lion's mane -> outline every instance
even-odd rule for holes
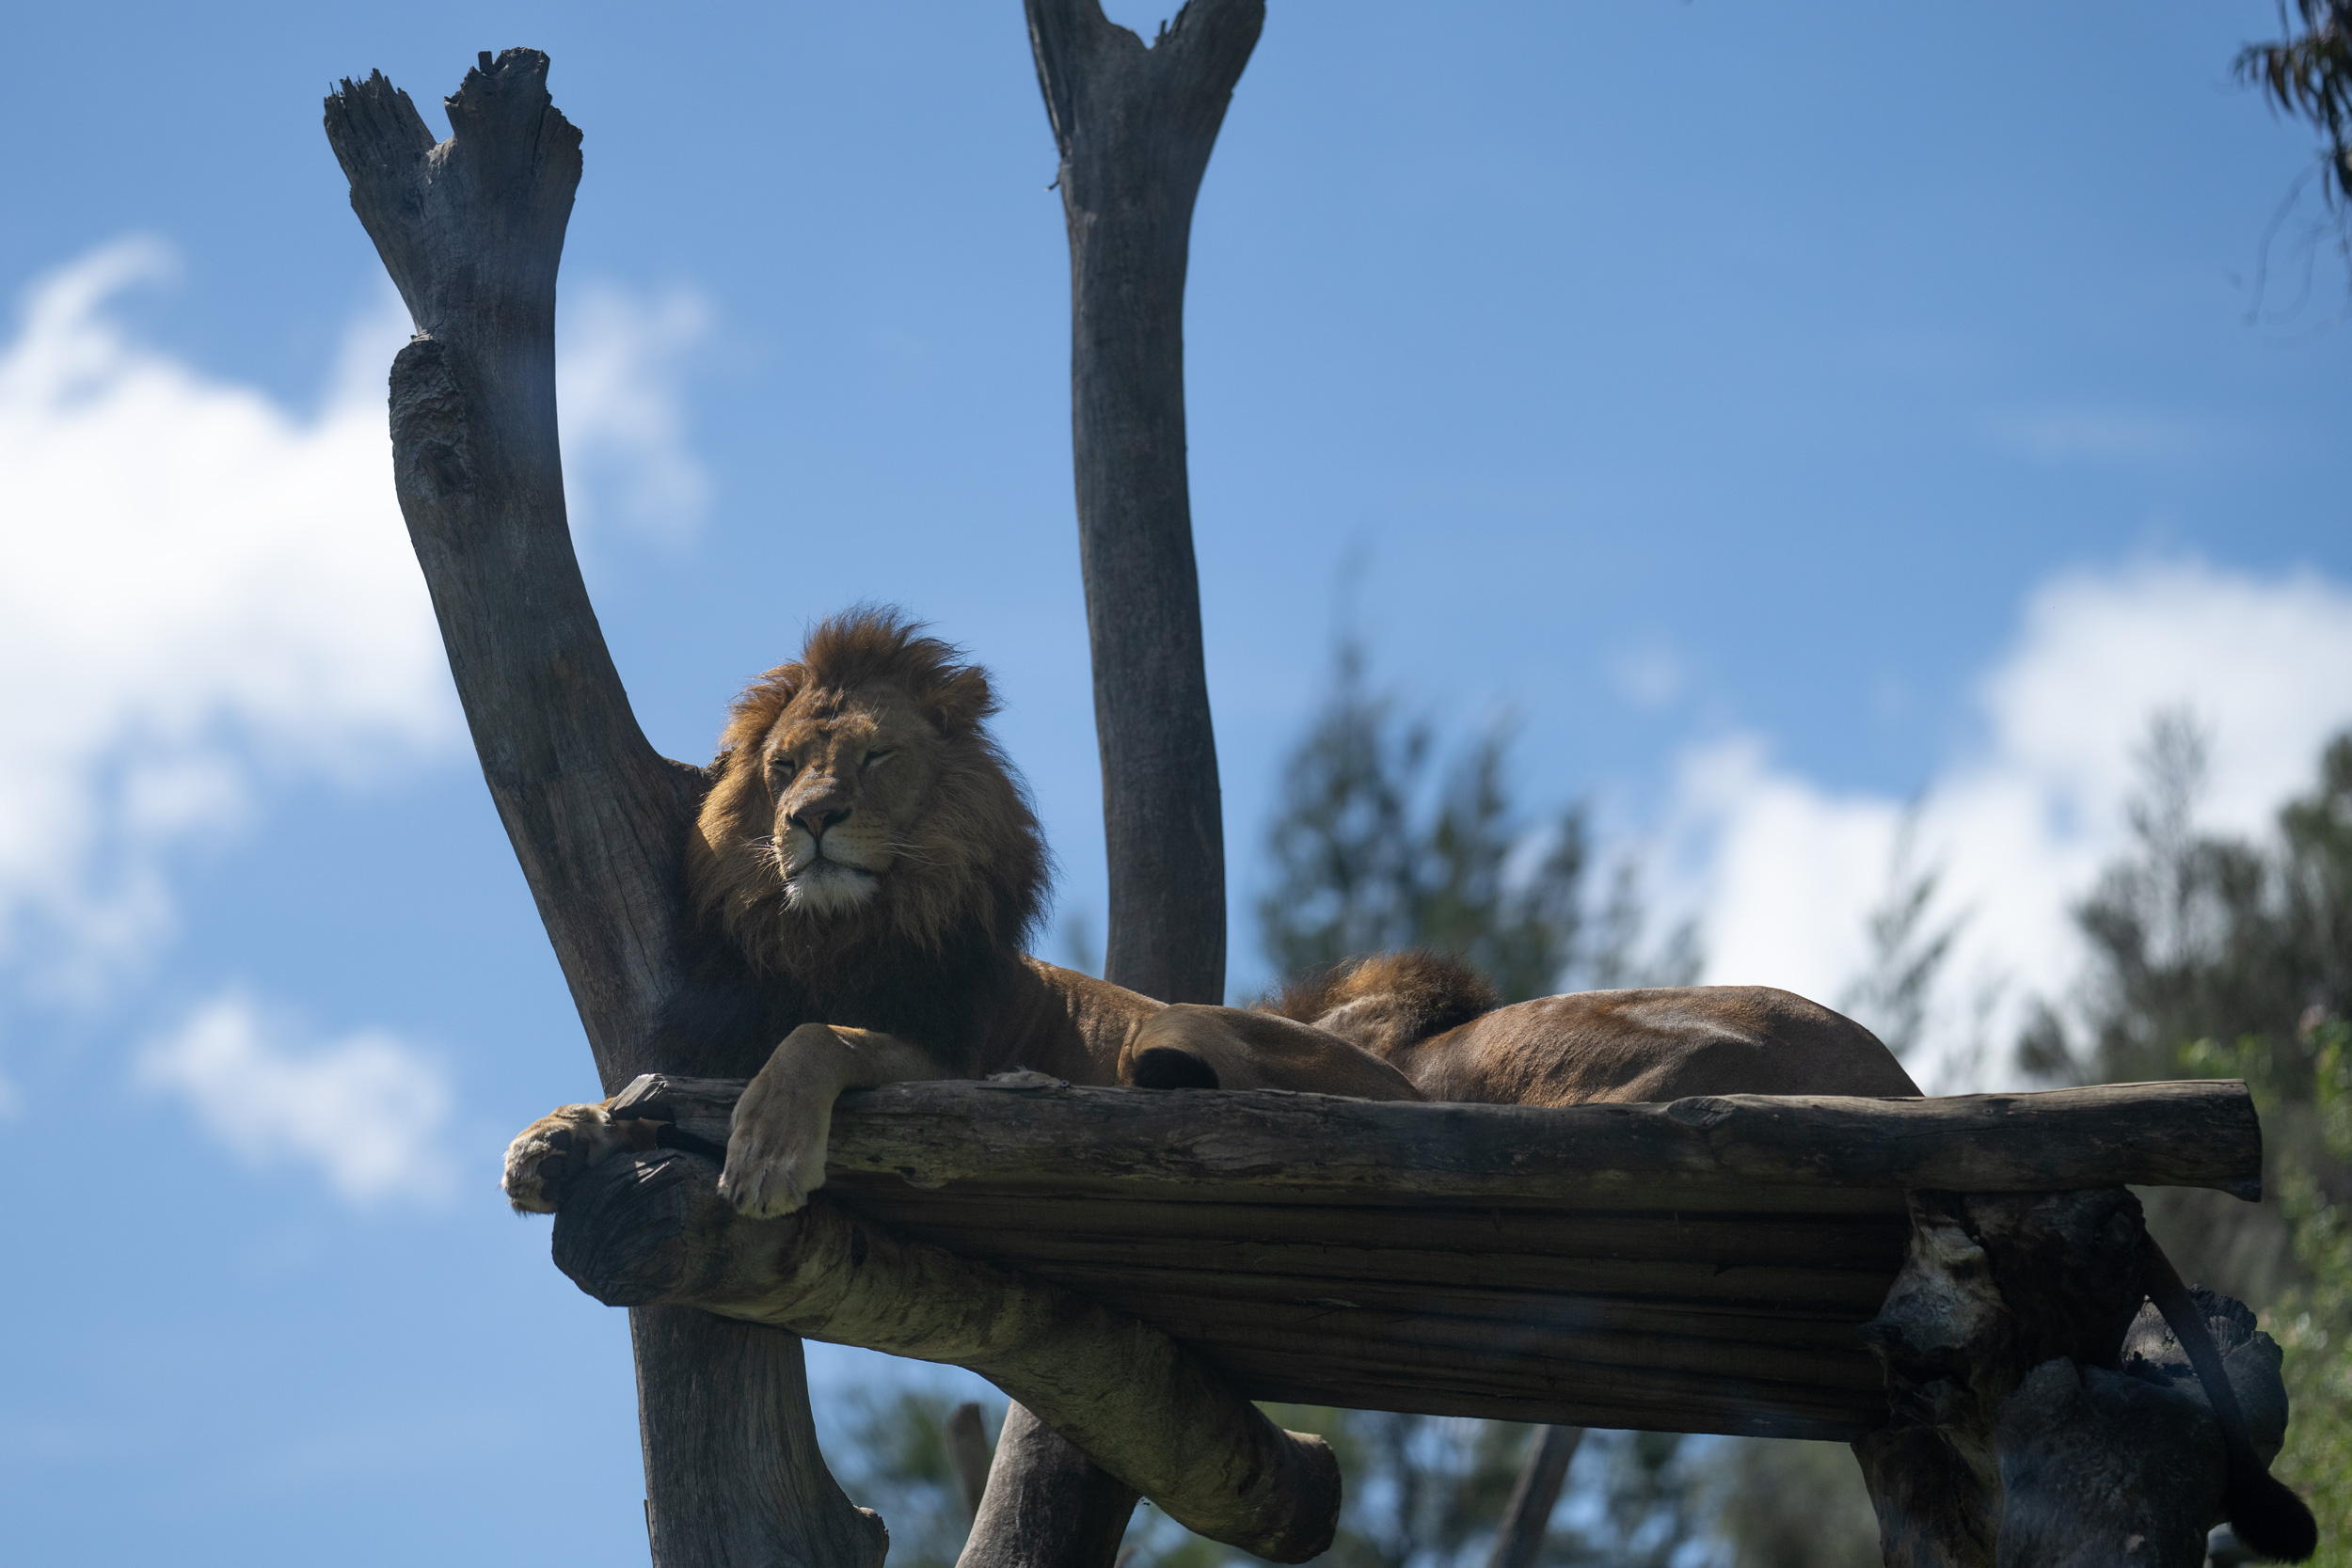
[[[767,673],[733,703],[688,855],[688,883],[698,912],[720,927],[758,975],[791,983],[831,1022],[910,1028],[909,1013],[961,1012],[955,996],[982,1001],[992,974],[1015,962],[1043,914],[1051,865],[1026,789],[985,726],[998,705],[986,674],[957,649],[892,610],[863,607],[827,619],[814,629],[798,657]],[[921,714],[929,733],[895,737],[895,744],[929,747],[935,776],[913,821],[900,825],[894,862],[871,901],[852,911],[818,915],[792,907],[771,849],[777,806],[757,754],[760,742],[795,704],[833,713],[882,690],[902,695]]]

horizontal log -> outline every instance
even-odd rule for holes
[[[966,1367],[981,1372],[1086,1450],[1096,1463],[1195,1531],[1280,1561],[1301,1561],[1327,1546],[1336,1522],[1339,1475],[1322,1440],[1282,1431],[1264,1418],[1208,1361],[1137,1320],[1043,1281],[898,1238],[820,1197],[799,1213],[771,1221],[744,1220],[716,1193],[717,1164],[691,1152],[658,1150],[613,1155],[570,1181],[555,1227],[554,1260],[584,1291],[612,1306],[685,1306],[821,1338]]]
[[[1517,1264],[1574,1266],[1583,1260],[1644,1261],[1708,1259],[1720,1265],[1858,1269],[1883,1275],[1899,1266],[1909,1229],[1896,1194],[1868,1214],[1681,1214],[1522,1208],[1469,1212],[1448,1206],[1449,1228],[1433,1233],[1425,1209],[1272,1201],[1250,1204],[1126,1200],[1078,1195],[1049,1198],[891,1190],[877,1184],[843,1183],[834,1196],[878,1223],[949,1244],[968,1255],[1101,1260],[1130,1251],[1139,1257],[1189,1256],[1243,1270],[1295,1270],[1388,1278],[1398,1270],[1447,1269],[1450,1260],[1470,1255],[1498,1276]],[[1039,1234],[1038,1218],[1048,1211],[1055,1220],[1050,1233]]]
[[[2242,1085],[2186,1083],[1928,1101],[1735,1098],[1564,1108],[1376,1103],[1296,1094],[1079,1089],[1029,1073],[988,1082],[902,1085],[844,1097],[834,1117],[823,1209],[897,1244],[1083,1300],[1149,1325],[1224,1372],[1247,1397],[1549,1422],[1852,1439],[1884,1421],[1882,1372],[1859,1337],[1902,1264],[1910,1230],[1904,1186],[1956,1183],[1992,1191],[2051,1191],[2167,1181],[2255,1191],[2260,1137]],[[633,1085],[615,1110],[668,1122],[663,1141],[718,1150],[740,1085],[723,1081],[647,1078]],[[682,1290],[668,1296],[828,1338],[969,1365],[972,1346],[813,1315]]]
[[[1658,1208],[1662,1187],[1690,1180],[1729,1194],[1741,1185],[2013,1192],[2139,1185],[2205,1186],[2259,1198],[2261,1134],[2249,1097],[2240,1081],[2189,1081],[1929,1099],[1735,1096],[1556,1107],[1368,1101],[1272,1091],[1155,1091],[1075,1087],[1032,1073],[987,1081],[901,1084],[844,1096],[834,1117],[828,1172],[893,1178],[919,1186],[1051,1181],[1068,1189],[1145,1182],[1369,1193],[1456,1200],[1609,1193]],[[631,1085],[615,1110],[672,1120],[683,1132],[722,1145],[739,1084],[650,1076]]]

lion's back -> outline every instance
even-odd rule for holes
[[[1886,1047],[1859,1023],[1795,994],[1771,988],[1725,986],[1572,992],[1504,1006],[1410,1046],[1391,1058],[1433,1099],[1556,1106],[1597,1101],[1656,1101],[1704,1094],[1916,1096],[1920,1091]]]

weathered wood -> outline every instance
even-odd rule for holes
[[[1359,1101],[1275,1091],[1150,1091],[1070,1086],[1029,1073],[985,1082],[903,1084],[843,1096],[832,1126],[827,1179],[886,1178],[916,1187],[1131,1196],[1149,1186],[1271,1204],[1280,1192],[1359,1194],[1387,1205],[1424,1198],[1468,1207],[1502,1199],[1678,1211],[1702,1192],[1708,1205],[1731,1204],[1749,1187],[2051,1191],[2124,1184],[2201,1186],[2259,1197],[2260,1130],[2249,1094],[2240,1081],[2187,1081],[1935,1099],[1732,1096],[1560,1107]],[[739,1084],[660,1079],[631,1087],[620,1110],[674,1121],[681,1132],[722,1144]]]
[[[1062,1287],[1152,1324],[1209,1357],[1252,1398],[1562,1423],[1854,1440],[1884,1423],[1883,1373],[1861,1337],[1904,1264],[1914,1227],[1899,1183],[1956,1172],[1995,1186],[2027,1180],[2109,1190],[2121,1172],[2242,1187],[2258,1168],[2259,1149],[2242,1085],[2166,1085],[1930,1101],[1752,1099],[1562,1108],[1380,1103],[1272,1093],[1073,1089],[1029,1073],[984,1083],[903,1085],[845,1097],[834,1118],[826,1201],[896,1236]],[[650,1078],[630,1085],[618,1114],[664,1121],[661,1138],[715,1149],[738,1085]],[[2071,1279],[2067,1259],[2002,1239],[2000,1265]],[[2216,1139],[2199,1153],[2191,1129]]]
[[[568,1184],[553,1237],[556,1263],[587,1291],[612,1306],[681,1306],[910,1356],[961,1365],[983,1373],[1083,1449],[1096,1464],[1195,1531],[1279,1561],[1301,1561],[1328,1546],[1336,1522],[1340,1478],[1322,1440],[1277,1429],[1203,1359],[1136,1319],[1047,1283],[891,1235],[823,1197],[780,1220],[746,1220],[716,1193],[717,1163],[693,1153],[660,1150],[611,1158]]]
[[[1488,1568],[1534,1568],[1542,1550],[1551,1514],[1555,1509],[1570,1462],[1584,1433],[1580,1427],[1546,1426],[1534,1433],[1527,1454],[1509,1498],[1488,1559]]]
[[[1078,517],[1103,777],[1110,896],[1104,977],[1162,1001],[1223,1002],[1226,925],[1220,794],[1202,651],[1199,593],[1189,510],[1183,369],[1183,307],[1192,211],[1227,105],[1263,24],[1263,0],[1190,0],[1152,44],[1105,19],[1096,0],[1026,0],[1032,51],[1057,147],[1072,266],[1073,436]]]
[[[707,956],[682,898],[681,858],[704,782],[700,771],[660,757],[640,731],[589,602],[568,535],[557,436],[553,312],[563,240],[581,168],[580,134],[550,103],[545,54],[510,49],[469,72],[447,106],[453,135],[437,145],[408,98],[378,74],[344,84],[326,103],[326,133],[351,183],[351,201],[410,311],[418,335],[394,360],[390,388],[394,480],[487,784],[558,957],[608,1094],[642,1071],[750,1071],[737,1043],[666,1036],[659,1022]],[[884,1546],[878,1521],[845,1499],[816,1458],[798,1340],[787,1335],[675,1310],[633,1318],[654,1559],[663,1568],[797,1561],[876,1565]]]
[[[2153,1303],[2141,1306],[2145,1280],[2169,1271],[2146,1237],[2137,1198],[2120,1189],[1994,1196],[1915,1193],[1912,1250],[1882,1312],[1864,1332],[1887,1367],[1890,1420],[1854,1445],[1877,1507],[1889,1568],[2034,1568],[2137,1562],[2191,1568],[2203,1560],[2206,1528],[2221,1519],[2231,1456],[2196,1375]],[[2247,1414],[2258,1466],[2276,1451],[2286,1423],[2277,1351],[2241,1307],[2206,1293],[2193,1309],[2220,1343],[2215,1371]]]
[[[1190,524],[1183,371],[1183,303],[1192,208],[1230,97],[1263,26],[1263,0],[1190,0],[1148,49],[1133,32],[1106,21],[1096,0],[1025,0],[1033,55],[1057,147],[1071,259],[1073,458],[1103,784],[1108,884],[1105,978],[1162,1001],[1224,1001],[1226,922],[1220,789],[1203,655],[1198,578]],[[1073,1523],[1123,1519],[1133,1498],[1045,1429],[1025,1427],[1020,1463],[1035,1469],[1006,1481],[1019,1500],[987,1513],[963,1557],[968,1568],[1110,1568],[1120,1532]]]
[[[1096,1568],[1115,1562],[1138,1494],[1089,1461],[1078,1448],[1015,1402],[1009,1408],[989,1485],[957,1568]]]

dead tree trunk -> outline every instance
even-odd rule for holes
[[[637,727],[583,586],[567,531],[557,436],[553,334],[557,267],[581,166],[580,133],[550,104],[545,54],[511,49],[469,72],[447,106],[453,136],[437,145],[407,97],[376,73],[327,98],[325,128],[352,186],[352,202],[410,311],[418,333],[392,366],[390,405],[396,484],[487,784],[561,962],[608,1094],[645,1070],[723,1072],[741,1069],[658,1028],[706,958],[682,896],[681,856],[705,783],[699,770],[660,758]],[[798,1339],[787,1333],[660,1307],[632,1314],[654,1560],[662,1568],[715,1568],[739,1563],[879,1564],[886,1537],[877,1516],[850,1505],[818,1459]]]
[[[1109,863],[1106,977],[1163,1001],[1222,1002],[1226,928],[1219,784],[1207,692],[1188,497],[1183,354],[1183,309],[1192,208],[1228,103],[1263,25],[1263,0],[1192,0],[1149,49],[1133,32],[1105,21],[1097,0],[1028,0],[1026,13],[1035,59],[1057,145],[1072,264],[1073,430],[1082,569],[1086,588]]]
[[[1197,571],[1190,524],[1183,371],[1183,304],[1193,205],[1231,96],[1263,25],[1263,0],[1190,0],[1151,45],[1105,18],[1097,0],[1025,0],[1033,54],[1056,143],[1072,262],[1073,429],[1076,499],[1103,777],[1109,892],[1104,978],[1167,1002],[1223,1001],[1226,929],[1220,792],[1204,665]],[[981,1513],[961,1562],[967,1568],[1109,1568],[1136,1497],[1134,1493],[1015,1404]]]

